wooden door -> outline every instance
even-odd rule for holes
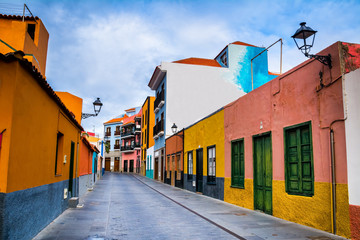
[[[110,158],[106,158],[105,161],[105,171],[110,171],[111,169],[110,170],[110,165],[111,161]]]
[[[134,172],[134,160],[130,160],[130,163],[129,172]]]
[[[128,172],[128,160],[125,160],[124,163],[124,167],[123,171],[126,172]]]
[[[175,155],[172,155],[171,168],[171,185],[174,186],[175,186]]]
[[[120,162],[119,160],[115,160],[114,163],[114,170],[115,172],[119,172],[119,168]]]
[[[159,159],[157,158],[155,158],[154,169],[154,179],[157,180],[158,180],[158,165]]]
[[[259,136],[253,138],[254,146],[253,144],[254,152],[254,208],[262,211],[268,214],[272,214],[272,161],[271,138],[271,134],[268,134]]]
[[[196,191],[199,192],[203,192],[203,149],[197,149],[196,152]]]
[[[73,142],[71,142],[71,148],[70,157],[70,161],[69,178],[69,183],[68,190],[70,194],[70,197],[75,196],[73,193],[73,180],[74,164],[74,157],[75,147],[75,143]]]

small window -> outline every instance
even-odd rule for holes
[[[167,169],[166,167],[167,173],[167,178],[169,178],[170,174],[170,156],[167,156]]]
[[[226,52],[222,54],[220,58],[221,61],[224,66],[228,66],[227,52]]]
[[[62,171],[63,155],[63,149],[64,135],[60,132],[58,132],[57,137],[56,151],[55,162],[55,175],[61,175]]]
[[[34,40],[35,34],[35,24],[28,24],[27,29],[28,34],[29,34],[32,39],[33,40]]]
[[[187,179],[191,181],[193,177],[193,152],[191,151],[189,152],[188,153],[188,172]]]
[[[215,146],[212,146],[207,148],[207,156],[208,174],[207,179],[208,183],[215,183],[216,181],[216,157]]]
[[[181,154],[177,154],[176,159],[177,157],[177,180],[181,180]]]
[[[231,186],[236,187],[244,188],[244,171],[245,173],[244,164],[244,140],[236,140],[231,143]]]
[[[312,144],[311,123],[307,122],[296,126],[288,127],[284,129],[285,141],[285,167],[286,189],[287,193],[296,195],[313,196],[314,192],[314,175],[312,153]]]

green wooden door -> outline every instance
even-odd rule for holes
[[[242,140],[236,140],[238,141],[233,141],[231,144],[231,158],[232,162],[231,164],[232,176],[231,181],[232,179],[231,185],[233,186],[240,187],[244,188],[244,174],[245,176],[244,169],[244,141]]]
[[[271,139],[271,134],[259,136],[253,138],[254,146],[253,144],[254,150],[254,208],[262,211],[268,214],[272,214],[272,162]]]

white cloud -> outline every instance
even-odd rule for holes
[[[353,1],[343,2],[329,2],[317,1],[310,3],[299,0],[295,2],[277,1],[244,2],[232,1],[216,1],[142,2],[112,1],[111,4],[106,2],[85,2],[74,4],[52,1],[48,7],[43,9],[43,20],[50,34],[47,71],[48,80],[55,90],[68,91],[84,99],[84,111],[92,108],[91,103],[99,96],[104,104],[100,116],[83,120],[83,127],[92,130],[94,124],[98,132],[103,132],[102,123],[122,113],[124,109],[142,105],[147,95],[153,94],[147,85],[155,67],[163,61],[172,61],[190,57],[214,58],[229,42],[240,41],[266,47],[280,38],[284,39],[283,52],[283,73],[307,59],[297,50],[290,36],[295,32],[300,21],[307,21],[309,26],[319,30],[314,49],[314,53],[339,40],[355,42],[360,38],[359,19],[357,15],[360,6]],[[269,65],[271,71],[279,72],[279,46],[275,46],[269,52]]]

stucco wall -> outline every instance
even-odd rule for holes
[[[184,160],[184,173],[188,174],[188,152],[193,150],[193,180],[196,180],[196,170],[197,166],[196,159],[196,149],[203,148],[203,193],[209,196],[224,200],[224,165],[224,110],[220,110],[189,127],[184,130],[184,151],[185,155]],[[211,146],[215,145],[216,163],[216,184],[208,185],[206,176],[208,175],[207,170],[207,147]],[[184,187],[189,190],[193,190],[192,182],[188,182],[187,175],[184,181]]]
[[[3,202],[2,208],[0,207],[0,215],[2,212],[0,223],[1,234],[0,239],[12,239],[25,240],[30,239],[33,237],[66,209],[68,204],[68,199],[64,199],[64,189],[68,184],[68,180],[28,189],[0,195],[0,205],[2,200]]]
[[[344,104],[346,115],[345,127],[346,133],[346,151],[347,155],[349,199],[350,209],[349,207],[352,238],[355,239],[360,239],[360,190],[359,186],[360,180],[360,163],[359,159],[360,151],[359,145],[360,139],[360,129],[359,125],[360,121],[360,111],[359,107],[360,99],[360,68],[345,75],[344,88]]]
[[[340,120],[344,118],[343,106],[341,73],[339,55],[339,44],[335,43],[320,54],[324,55],[331,54],[333,63],[332,70],[315,60],[309,60],[277,78],[267,83],[224,107],[225,143],[225,176],[227,180],[225,184],[225,200],[252,209],[254,197],[252,192],[253,166],[253,136],[262,133],[271,132],[272,150],[272,166],[273,188],[272,192],[273,212],[274,216],[321,229],[327,231],[331,231],[331,197],[330,190],[331,176],[329,127],[333,128],[335,135],[335,141],[336,177],[338,192],[343,194],[337,200],[337,234],[349,237],[349,213],[347,204],[347,180],[345,134],[344,123]],[[284,128],[311,121],[313,169],[314,175],[314,196],[297,196],[289,194],[285,191]],[[244,138],[245,164],[245,189],[238,189],[229,187],[231,175],[231,141]],[[323,81],[324,87],[320,86],[319,71],[323,72]],[[242,195],[252,195],[242,199],[236,197],[235,192]],[[306,206],[307,211],[302,211],[299,206]]]

